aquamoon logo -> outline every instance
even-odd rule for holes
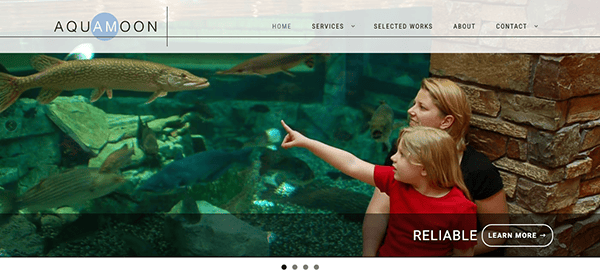
[[[57,21],[53,32],[69,32],[73,33],[82,32],[86,33],[91,31],[94,36],[100,40],[105,41],[111,40],[113,38],[120,32],[126,33],[129,32],[134,32],[138,33],[146,31],[149,32],[157,32],[157,21],[149,21],[145,22],[138,20],[131,22],[127,20],[119,22],[115,16],[110,13],[98,13],[91,21],[79,21],[79,25],[77,21],[71,20],[65,23]]]
[[[97,15],[92,19],[92,25],[93,27],[92,32],[94,36],[101,40],[106,41],[110,40],[117,35],[118,31],[118,22],[115,16],[109,13],[101,13]]]

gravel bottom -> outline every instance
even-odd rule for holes
[[[328,212],[315,210],[308,211],[300,206],[276,204],[286,213],[268,214],[270,210],[256,207],[252,213],[235,215],[251,225],[271,233],[270,256],[289,257],[329,257],[336,256],[347,257],[360,256],[362,252],[362,220],[362,215],[340,215]],[[165,216],[158,214],[147,214],[145,215],[103,215],[83,216],[72,225],[66,227],[55,237],[47,240],[48,243],[45,256],[52,257],[146,257],[150,256],[175,257],[179,256],[178,252],[174,245],[165,239],[163,227],[165,220]],[[356,221],[349,221],[352,217]]]

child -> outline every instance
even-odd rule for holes
[[[282,121],[282,125],[288,133],[281,144],[282,148],[304,147],[337,169],[354,178],[377,187],[390,196],[390,218],[385,239],[378,252],[378,256],[473,256],[473,248],[476,244],[476,205],[469,200],[470,196],[464,184],[459,164],[455,143],[448,133],[440,129],[418,126],[403,129],[400,133],[397,153],[392,156],[393,166],[377,166],[364,161],[345,151],[308,138],[293,130]]]

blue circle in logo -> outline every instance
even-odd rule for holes
[[[91,26],[93,35],[97,37],[99,40],[106,41],[110,40],[116,36],[118,32],[119,24],[115,16],[109,13],[99,13],[92,19]]]

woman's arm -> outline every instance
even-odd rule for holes
[[[363,256],[376,256],[385,234],[389,218],[390,206],[389,197],[387,194],[383,193],[376,187],[366,212],[363,224]]]
[[[305,148],[335,168],[348,175],[354,178],[369,184],[375,186],[374,177],[374,171],[375,165],[364,161],[358,158],[349,152],[336,148],[315,140],[307,138],[298,132],[293,130],[282,120],[281,122],[288,134],[285,137],[281,145],[282,148],[300,147]]]
[[[508,224],[509,222],[508,211],[504,189],[499,191],[499,192],[483,200],[475,200],[475,204],[477,205],[477,215],[479,223],[482,227],[484,227],[489,224]],[[478,255],[492,251],[498,248],[486,246],[482,240],[482,236],[486,236],[486,243],[493,245],[502,245],[507,240],[504,238],[491,238],[487,235],[492,232],[509,232],[509,226],[491,226],[485,229],[485,233],[479,232],[477,235],[478,240],[475,249],[475,255]]]

